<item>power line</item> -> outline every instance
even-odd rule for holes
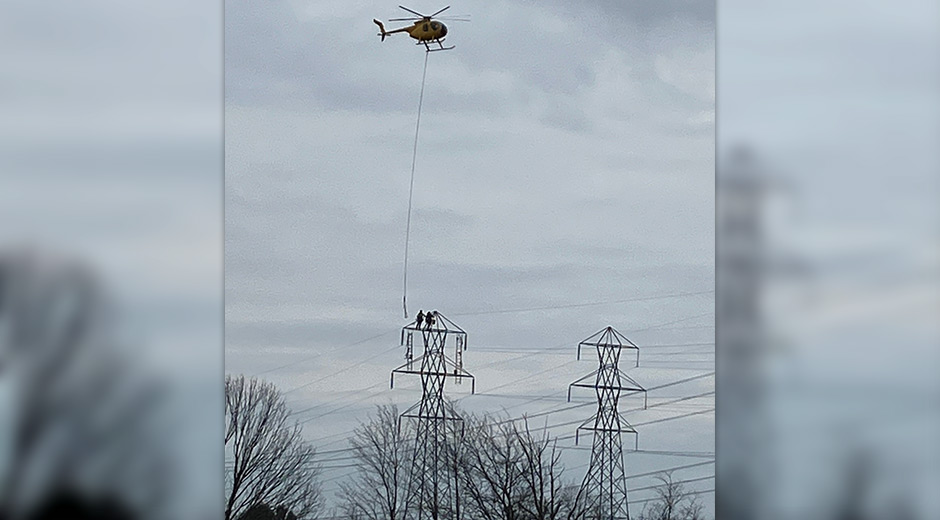
[[[310,386],[317,383],[321,382],[358,367],[363,365],[379,357],[395,350],[397,350],[398,346],[394,346],[389,348],[352,365],[347,366],[344,368],[340,369],[320,378],[301,385],[290,390],[283,392],[285,395]]]
[[[287,368],[295,366],[320,357],[326,354],[334,352],[342,348],[347,349],[382,337],[397,331],[398,330],[390,330],[349,344],[344,346],[336,346],[330,349],[325,352],[321,352],[301,360],[289,363],[263,371],[257,374],[258,376],[281,370]]]
[[[688,296],[694,296],[714,293],[715,290],[679,293],[644,297],[638,297],[618,300],[587,302],[583,303],[569,304],[510,309],[497,310],[477,311],[461,313],[453,313],[452,316],[471,316],[515,313],[546,310],[555,310],[626,303],[644,301],[648,301]]]
[[[596,404],[592,402],[587,402],[545,411],[514,418],[509,418],[491,423],[491,425],[496,426],[539,417],[576,409]],[[670,387],[700,379],[708,377],[715,374],[715,372],[710,372],[655,386],[649,388],[648,391],[652,391]],[[709,391],[699,394],[677,398],[673,400],[660,403],[654,403],[646,408],[653,408],[673,404],[707,396],[715,394],[715,391]],[[318,451],[319,454],[336,453],[344,453],[353,451],[353,448],[348,447],[325,451]],[[543,427],[549,429],[570,425],[580,421],[550,425]],[[317,440],[322,440],[341,435],[347,436],[346,431],[329,437],[324,437]],[[643,408],[638,407],[624,411],[626,413],[643,410]]]
[[[571,347],[567,343],[560,347],[547,347],[543,348],[535,347],[521,347],[517,348],[500,346],[485,348],[479,348],[476,350],[488,353],[514,353],[518,352],[535,353],[544,353],[549,352],[568,353]],[[679,343],[663,344],[643,345],[644,349],[678,348],[681,347],[694,347],[715,346],[715,341],[708,342],[697,342]]]

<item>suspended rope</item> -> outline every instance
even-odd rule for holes
[[[409,315],[407,309],[407,287],[408,259],[410,236],[410,230],[412,207],[414,185],[416,158],[418,141],[418,137],[425,84],[428,60],[430,52],[426,51],[419,101],[415,135],[413,150],[409,196],[405,243],[403,285],[403,304],[404,318],[408,319]]]

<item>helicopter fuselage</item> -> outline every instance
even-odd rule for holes
[[[412,38],[421,41],[432,41],[442,39],[447,33],[447,27],[441,22],[433,20],[424,20],[416,23],[406,30]]]
[[[410,26],[386,31],[383,24],[377,20],[373,21],[380,27],[382,39],[391,34],[402,32],[406,32],[413,38],[421,42],[440,41],[447,33],[447,27],[442,23],[438,21],[429,19],[422,19]]]

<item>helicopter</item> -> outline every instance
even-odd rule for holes
[[[446,18],[435,19],[433,18],[450,8],[450,5],[430,15],[424,15],[406,7],[399,5],[398,7],[416,16],[416,17],[390,19],[387,21],[414,21],[413,25],[387,31],[381,21],[374,19],[374,23],[378,25],[380,31],[379,35],[383,41],[387,35],[406,31],[410,36],[418,41],[415,45],[425,45],[427,52],[447,50],[451,50],[455,46],[444,47],[443,42],[448,30],[445,24],[439,21]],[[454,21],[470,21],[464,17],[455,17],[446,19]],[[438,44],[437,49],[430,46],[434,43]]]

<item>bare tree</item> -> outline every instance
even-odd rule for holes
[[[533,435],[526,420],[523,427],[514,424],[513,433],[522,452],[522,473],[526,491],[525,495],[526,499],[521,502],[521,506],[527,517],[536,520],[556,520],[580,518],[581,514],[576,507],[576,488],[563,480],[563,467],[560,462],[561,452],[557,446],[557,441],[548,435],[547,429],[543,429],[540,436]]]
[[[265,504],[255,504],[239,516],[237,520],[296,520],[299,518],[285,507],[281,506],[273,508]]]
[[[402,520],[404,516],[409,468],[408,464],[412,455],[409,441],[413,438],[413,429],[408,421],[403,422],[399,429],[399,412],[395,405],[377,407],[377,412],[370,422],[360,425],[355,431],[350,442],[358,465],[358,470],[350,482],[340,484],[343,517],[367,520]]]
[[[521,425],[514,421],[472,417],[468,421],[465,435],[458,451],[460,483],[467,503],[464,509],[466,518],[492,520],[571,520],[583,517],[576,504],[576,487],[563,478],[564,469],[560,461],[561,451],[545,429],[538,435],[531,431],[527,422]]]
[[[522,504],[526,491],[526,483],[524,479],[524,455],[514,428],[511,423],[499,423],[488,417],[470,417],[466,418],[466,433],[458,448],[457,456],[461,488],[466,500],[464,510],[466,518],[489,520],[519,520],[523,518]]]
[[[702,512],[703,508],[694,495],[687,491],[681,482],[674,480],[670,470],[656,477],[660,481],[660,485],[656,487],[657,499],[649,502],[638,520],[700,520],[704,518]]]
[[[95,269],[81,261],[44,250],[0,250],[0,379],[12,387],[14,400],[0,404],[1,422],[11,441],[10,455],[0,467],[0,515],[43,517],[49,511],[116,511],[137,518],[166,518],[173,501],[172,483],[178,468],[174,463],[173,431],[161,425],[173,413],[167,400],[168,382],[137,362],[132,346],[119,340],[113,296]]]
[[[318,479],[320,471],[314,464],[315,449],[303,440],[299,422],[289,423],[289,412],[281,395],[273,384],[255,379],[246,380],[244,376],[227,376],[225,384],[226,416],[225,447],[231,453],[232,463],[226,465],[226,489],[225,520],[237,519],[253,508],[263,505],[274,510],[288,511],[299,519],[315,518],[322,505]]]

